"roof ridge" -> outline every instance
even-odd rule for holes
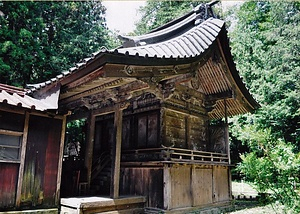
[[[119,35],[119,37],[123,42],[123,48],[133,47],[140,46],[146,44],[151,44],[161,42],[165,40],[166,38],[169,39],[171,35],[175,37],[177,33],[181,33],[187,31],[197,25],[202,23],[206,20],[210,18],[216,18],[211,7],[220,1],[218,0],[205,4],[203,3],[194,8],[192,11],[155,29],[146,34],[137,36],[129,36]]]

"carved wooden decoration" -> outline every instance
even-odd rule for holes
[[[225,135],[225,131],[224,127],[217,126],[213,126],[211,127],[210,128],[210,137],[211,147],[212,151],[220,153],[225,153],[227,152],[226,143]]]

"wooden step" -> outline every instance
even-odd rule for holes
[[[146,201],[146,197],[140,196],[130,196],[126,197],[121,197],[117,199],[106,198],[102,197],[87,197],[65,198],[61,198],[61,214],[80,214],[85,213],[83,214],[100,213],[124,213],[133,214],[144,213],[144,206]]]

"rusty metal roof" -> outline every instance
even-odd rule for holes
[[[21,107],[29,109],[34,109],[42,111],[47,110],[53,108],[46,102],[44,102],[33,98],[27,95],[26,94],[26,90],[24,89],[19,88],[3,84],[0,84],[0,103],[5,104],[7,104],[13,106]]]

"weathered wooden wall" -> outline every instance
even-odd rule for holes
[[[0,110],[0,138],[2,147],[0,151],[4,152],[0,157],[0,210],[29,209],[39,208],[58,207],[57,197],[59,193],[57,189],[58,169],[61,141],[62,125],[62,121],[61,117],[56,118],[48,117],[47,115],[26,113],[25,111],[9,110]],[[19,138],[19,145],[17,140],[15,143],[16,138]]]
[[[178,208],[191,207],[198,207],[206,205],[210,205],[215,203],[228,202],[230,201],[230,194],[229,181],[228,177],[229,169],[227,166],[199,165],[172,165],[172,166],[164,168],[164,209],[169,210]]]
[[[11,163],[0,163],[0,211],[14,206],[15,205],[15,201],[17,185],[18,172],[19,168],[19,164]]]
[[[219,202],[228,201],[230,197],[230,191],[231,191],[229,187],[229,172],[228,167],[222,166],[214,166],[213,169],[213,195],[214,193],[213,201],[215,202]]]
[[[203,117],[198,116],[198,117],[189,114],[183,113],[166,108],[164,108],[162,112],[162,116],[161,120],[162,126],[162,138],[164,146],[170,146],[174,145],[174,147],[206,151],[208,139],[207,119],[203,115]]]
[[[28,139],[26,153],[24,172],[22,190],[21,205],[30,207],[39,206],[47,207],[56,206],[55,202],[57,182],[58,164],[59,158],[60,140],[62,125],[61,120],[41,117],[39,116],[31,116],[29,122]]]
[[[192,192],[193,198],[192,196],[193,201],[192,202],[193,206],[200,206],[206,204],[211,204],[213,201],[212,197],[213,193],[212,184],[213,186],[212,174],[213,176],[212,170],[212,166],[207,166],[203,165],[205,166],[200,166],[198,167],[194,166],[191,168],[192,172],[191,184]]]
[[[190,143],[189,149],[192,149],[200,151],[205,151],[207,150],[208,136],[208,121],[203,117],[190,116],[188,117],[189,123],[189,133],[188,135]]]
[[[139,195],[147,197],[146,207],[150,207],[163,208],[163,169],[155,167],[144,167],[146,168],[138,167],[121,167],[120,186],[120,195]]]
[[[19,162],[11,163],[4,161],[6,160],[1,160],[0,167],[0,210],[4,210],[7,208],[14,207],[15,203],[17,187],[19,167]],[[24,127],[24,122],[25,118],[23,114],[19,114],[11,112],[0,111],[0,129],[9,131],[13,131],[22,132]]]

